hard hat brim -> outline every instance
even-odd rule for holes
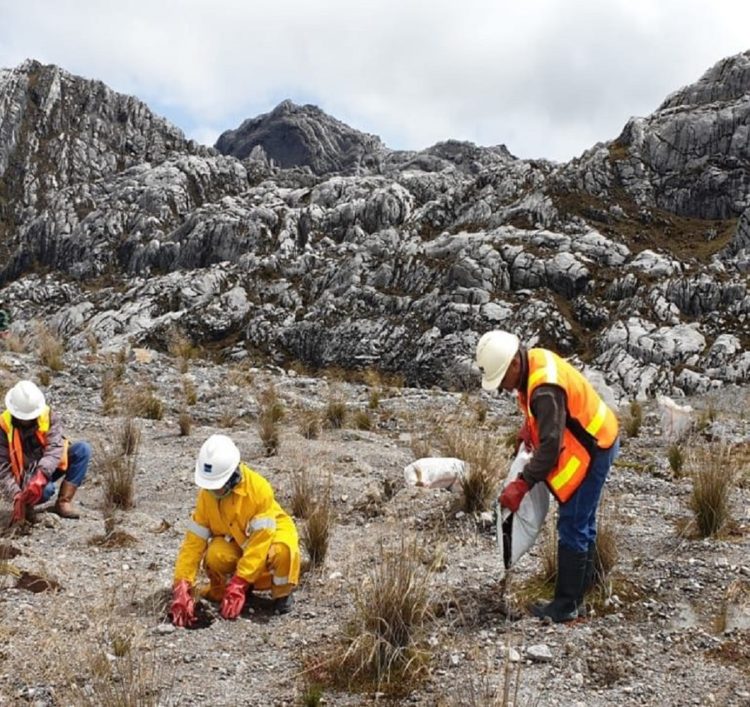
[[[495,391],[500,385],[507,371],[507,367],[502,373],[495,376],[491,378],[482,377],[482,388],[487,391]]]
[[[221,488],[228,481],[235,469],[230,470],[227,474],[214,478],[208,478],[196,468],[194,476],[195,484],[201,488],[209,490],[216,490]]]

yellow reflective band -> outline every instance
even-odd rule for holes
[[[597,411],[590,423],[586,426],[586,430],[590,435],[595,436],[600,430],[604,424],[607,408],[604,401],[600,401]]]
[[[545,366],[530,374],[529,379],[529,388],[532,388],[540,380],[544,380],[544,383],[557,384],[558,378],[556,364],[551,352],[544,350]]]
[[[581,463],[579,459],[575,457],[571,457],[563,468],[551,481],[552,488],[557,491],[562,487],[573,477]]]

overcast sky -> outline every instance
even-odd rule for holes
[[[450,137],[486,145],[505,144],[515,156],[567,160],[599,141],[615,138],[629,117],[651,114],[669,93],[696,80],[719,59],[750,49],[750,2],[743,0],[260,0],[0,0],[0,67],[12,68],[28,57],[58,65],[75,74],[101,80],[115,90],[137,96],[199,142],[212,145],[221,132],[269,110],[285,98],[315,105],[357,129],[376,134],[391,148],[420,149]]]

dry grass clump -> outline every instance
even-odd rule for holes
[[[185,402],[188,406],[194,406],[197,401],[197,391],[194,382],[189,377],[185,376],[182,380],[182,385]]]
[[[321,566],[324,562],[327,553],[334,520],[330,483],[330,478],[327,487],[312,501],[301,530],[301,541],[307,552],[312,568]]]
[[[379,561],[368,573],[364,581],[355,588],[355,612],[346,629],[344,640],[331,661],[333,669],[327,678],[336,684],[345,684],[349,689],[375,690],[396,694],[407,694],[428,675],[432,651],[427,642],[427,631],[434,617],[432,610],[432,568],[424,566],[420,559],[421,554],[416,543],[402,541],[399,547],[389,549],[381,546]]]
[[[162,420],[165,409],[164,402],[157,396],[149,386],[138,386],[125,392],[123,404],[125,410],[132,416],[155,420]]]
[[[460,479],[464,501],[464,510],[470,513],[487,509],[490,501],[497,492],[502,472],[509,464],[506,450],[494,434],[483,434],[467,424],[458,423],[443,429],[440,438],[441,450],[445,456],[460,458],[468,464],[467,473]]]
[[[189,362],[198,355],[199,350],[185,333],[185,332],[178,328],[172,328],[168,335],[168,352],[177,359],[179,373],[186,373],[189,367]]]
[[[371,389],[369,393],[368,400],[368,406],[370,410],[375,410],[379,407],[380,403],[380,391],[377,389]]]
[[[283,403],[279,398],[275,387],[272,383],[259,394],[260,410],[258,421],[259,435],[263,443],[266,456],[273,456],[278,452],[279,442],[279,423],[283,418],[285,414]]]
[[[2,348],[9,352],[16,353],[25,353],[29,347],[26,338],[14,332],[8,332],[5,336],[0,339],[0,343],[2,343]]]
[[[114,375],[109,371],[105,371],[102,377],[101,388],[102,412],[105,416],[113,415],[118,409],[118,402],[116,392],[117,384]]]
[[[680,478],[682,474],[685,458],[681,444],[674,442],[676,443],[671,444],[668,450],[667,456],[670,468],[671,468],[675,477]]]
[[[105,517],[111,516],[113,508],[128,509],[134,507],[134,481],[141,436],[140,431],[132,419],[126,419],[117,435],[115,444],[105,444],[98,454],[93,458],[103,479],[103,486]]]
[[[181,410],[178,420],[180,435],[184,437],[190,435],[192,427],[192,418],[190,414],[187,410]]]
[[[693,486],[689,504],[693,514],[692,527],[685,527],[682,531],[695,532],[701,538],[718,535],[727,528],[731,520],[730,494],[735,484],[736,469],[733,464],[731,449],[728,445],[696,446],[688,456],[688,473],[692,478]]]
[[[35,336],[37,349],[40,363],[53,371],[60,371],[64,369],[63,357],[65,350],[64,342],[60,337],[43,324],[39,324],[36,329]]]
[[[336,396],[329,399],[324,412],[324,416],[327,423],[332,429],[341,429],[345,423],[347,412],[346,403],[340,398]]]
[[[353,423],[355,428],[361,430],[367,431],[372,429],[373,425],[372,419],[369,413],[365,410],[358,410],[354,415]]]
[[[320,435],[320,416],[315,410],[305,410],[302,414],[299,423],[299,433],[306,439],[317,439]]]
[[[633,438],[638,436],[643,422],[643,412],[642,407],[638,401],[634,400],[630,404],[628,413],[623,420],[623,427],[628,437]]]

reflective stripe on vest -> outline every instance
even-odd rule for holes
[[[583,481],[591,464],[590,448],[594,445],[604,450],[612,446],[618,435],[618,423],[614,414],[583,375],[559,356],[545,349],[531,349],[528,353],[529,372],[526,396],[519,395],[519,402],[528,421],[534,444],[539,446],[539,433],[530,405],[534,390],[541,385],[557,385],[565,391],[567,406],[566,426],[556,466],[548,474],[546,481],[554,496],[562,503],[568,500]],[[591,440],[579,438],[581,429],[590,435]],[[574,433],[577,427],[579,434]]]
[[[22,483],[25,464],[21,435],[16,433],[12,423],[12,413],[6,409],[0,417],[0,427],[7,437],[12,472],[16,481],[19,485]],[[43,450],[48,444],[47,436],[51,423],[51,413],[48,405],[36,420],[37,424],[36,437]],[[68,451],[69,443],[67,439],[63,439],[63,451],[57,470],[65,471],[68,467]]]
[[[190,519],[187,524],[187,531],[190,532],[204,540],[208,540],[211,538],[212,534],[210,529],[197,523],[197,522],[192,519]]]

